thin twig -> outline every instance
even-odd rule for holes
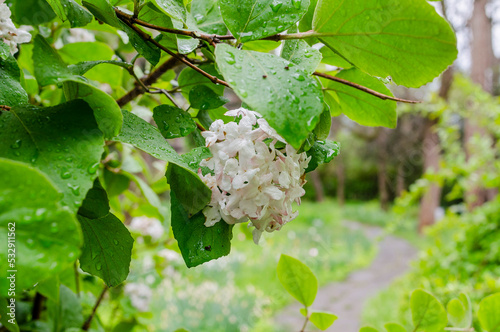
[[[180,109],[182,109],[177,103],[173,97],[167,90],[158,88],[150,87],[148,92],[152,94],[163,94],[172,102],[174,106]],[[151,90],[151,89],[155,89],[156,90]]]
[[[37,292],[35,295],[35,296],[32,309],[32,320],[36,320],[40,319],[43,307],[43,303],[45,299],[45,297],[41,294]]]
[[[91,325],[93,319],[96,313],[97,309],[101,303],[109,287],[105,286],[99,297],[96,302],[92,310],[91,314],[84,323],[82,327],[83,332],[84,331],[88,331]]]
[[[0,105],[0,109],[7,111],[10,111],[11,109],[11,107],[6,105]]]
[[[193,64],[184,57],[177,54],[173,52],[155,40],[148,34],[143,31],[128,20],[122,18],[122,21],[139,34],[141,38],[153,44],[173,57],[176,57],[177,59],[209,79],[215,84],[220,84],[229,87],[228,83],[220,79],[215,76],[211,75]]]
[[[307,310],[308,308],[307,307],[305,308],[306,310],[305,320],[303,325],[300,331],[301,332],[305,332],[305,330],[307,326],[309,320],[309,316]]]
[[[391,100],[393,101],[413,104],[422,103],[419,101],[406,100],[399,98],[393,97],[383,94],[371,89],[353,82],[334,76],[328,74],[317,72],[312,73],[317,76],[325,78],[354,88],[372,95],[379,98],[383,100]]]
[[[157,81],[163,74],[169,70],[173,69],[180,61],[175,57],[171,57],[159,66],[152,72],[147,76],[142,78],[141,81],[144,84],[138,84],[131,90],[121,98],[117,100],[118,105],[121,107],[125,105],[138,96],[146,92],[142,86],[149,86]]]

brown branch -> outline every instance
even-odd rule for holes
[[[314,72],[313,74],[320,77],[335,81],[340,83],[354,88],[372,95],[379,98],[383,100],[391,100],[393,101],[413,104],[422,103],[419,101],[406,100],[399,98],[393,97],[383,94],[371,89],[353,82],[334,76],[323,73],[318,72]]]
[[[169,70],[174,68],[175,66],[179,64],[179,60],[175,57],[171,57],[159,66],[152,72],[147,76],[140,79],[145,86],[149,86],[157,81],[163,74]],[[138,96],[146,92],[147,92],[140,84],[136,84],[136,86],[121,98],[117,100],[118,105],[121,107],[125,105]]]
[[[180,61],[211,80],[215,84],[220,84],[229,87],[228,83],[204,71],[189,61],[184,57],[180,55],[173,52],[155,40],[150,35],[146,33],[136,26],[131,22],[127,20],[122,17],[122,21],[139,34],[142,39],[153,44],[173,57],[177,58]]]
[[[10,111],[11,107],[6,105],[0,105],[0,108],[1,110]]]
[[[88,331],[91,325],[93,319],[96,313],[97,309],[101,303],[109,287],[105,286],[99,297],[96,302],[92,310],[91,314],[88,318],[84,323],[82,327],[83,332],[84,331]]]

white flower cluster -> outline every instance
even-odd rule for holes
[[[140,283],[129,283],[125,285],[124,291],[126,295],[130,298],[132,304],[137,310],[141,312],[145,312],[149,310],[149,305],[151,301],[153,294],[151,289],[147,285]]]
[[[292,202],[300,203],[300,198],[306,193],[302,187],[305,183],[303,176],[309,161],[305,153],[298,154],[294,148],[285,142],[259,113],[240,108],[226,113],[227,116],[241,117],[239,123],[231,122],[226,124],[221,120],[214,121],[209,130],[202,133],[211,152],[213,157],[203,160],[199,165],[208,167],[214,174],[203,175],[200,168],[198,174],[212,191],[211,203],[202,211],[207,218],[205,224],[208,228],[222,219],[229,224],[242,223],[249,220],[255,228],[253,232],[254,242],[258,242],[263,231],[271,232],[280,229],[285,224],[295,218],[299,213],[292,210]],[[287,144],[283,150],[279,150],[275,146],[278,141]]]
[[[31,39],[31,35],[27,32],[16,28],[11,19],[11,12],[4,0],[0,0],[0,39],[10,47],[10,53],[14,54],[18,51],[17,46],[18,43],[28,43]]]
[[[136,217],[132,218],[129,228],[131,230],[139,233],[145,236],[150,236],[152,240],[158,240],[162,236],[164,232],[164,228],[160,220],[154,218],[150,218],[142,216],[140,217]]]

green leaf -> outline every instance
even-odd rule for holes
[[[80,64],[75,68],[85,69],[85,76],[91,80],[107,83],[116,88],[122,85],[123,71],[124,70],[113,64],[120,64],[117,61],[107,62],[115,56],[114,52],[107,44],[99,42],[77,42],[64,45],[58,52],[63,61],[71,65]],[[102,64],[97,68],[89,68],[89,64],[94,64],[88,61],[98,61],[98,64]],[[80,75],[84,75],[83,70],[80,70]],[[72,72],[77,72],[74,68]],[[82,68],[84,64],[86,68]]]
[[[320,116],[320,120],[314,130],[315,137],[319,140],[326,140],[329,136],[331,128],[332,119],[331,118],[331,114],[329,109],[326,105],[325,108],[323,112],[322,112]]]
[[[354,67],[347,60],[340,55],[329,48],[325,46],[320,49],[320,53],[322,54],[322,63],[327,64],[341,68],[348,69]]]
[[[141,10],[139,14],[139,19],[152,24],[162,27],[171,29],[174,28],[171,18],[158,8],[151,2],[148,2]],[[159,41],[162,45],[170,49],[177,50],[177,40],[176,35],[169,33],[161,32],[162,37]]]
[[[153,108],[153,117],[161,133],[165,138],[170,139],[187,136],[194,130],[197,128],[196,124],[189,113],[183,110],[173,106],[167,105],[161,105]]]
[[[362,327],[359,331],[360,332],[378,332],[378,330],[374,328],[369,326],[364,326],[366,327]]]
[[[311,306],[316,296],[318,288],[318,283],[316,277],[306,265],[297,259],[287,255],[282,254],[279,261],[277,269],[278,278],[285,289],[295,298],[306,307]]]
[[[472,310],[469,298],[466,294],[462,293],[458,298],[453,299],[449,302],[447,306],[448,318],[450,323],[453,327],[462,328],[467,328],[471,326],[472,322]]]
[[[175,191],[171,191],[171,211],[172,215],[171,220],[172,228],[187,267],[193,267],[229,254],[231,246],[232,232],[233,225],[229,225],[222,220],[211,227],[204,226],[205,221],[205,217],[201,211],[192,217],[190,217],[177,198]]]
[[[20,83],[21,79],[21,72],[16,60],[10,53],[10,48],[0,40],[0,77],[2,78],[0,81],[0,105],[15,106],[28,103],[28,95],[22,87]]]
[[[500,293],[496,293],[485,298],[480,302],[478,313],[478,318],[482,328],[488,332],[496,332],[500,331],[500,317],[498,314],[500,311]]]
[[[226,44],[218,44],[215,52],[217,65],[221,73],[237,95],[253,109],[261,114],[278,133],[290,144],[297,149],[299,148],[319,121],[319,117],[323,110],[323,99],[319,84],[298,66],[274,55],[250,51],[238,50]]]
[[[47,0],[57,15],[63,22],[69,20],[70,24],[72,28],[77,27],[81,27],[86,25],[92,21],[92,15],[86,10],[76,2],[73,0]]]
[[[120,131],[123,121],[122,111],[114,99],[106,93],[88,84],[72,80],[67,80],[64,84],[64,90],[67,100],[77,99],[81,99],[87,102],[90,107],[94,110],[94,115],[100,129],[104,134],[105,138],[110,138],[117,135]]]
[[[13,108],[8,112],[1,112],[0,119],[0,126],[4,128],[0,132],[0,156],[28,163],[47,174],[54,183],[63,193],[62,204],[68,206],[72,212],[77,210],[96,177],[97,168],[103,151],[104,142],[102,133],[97,127],[92,110],[83,100],[75,100],[54,107],[42,108],[31,106]]]
[[[47,301],[47,310],[53,326],[53,331],[68,331],[72,328],[80,328],[84,321],[82,306],[79,299],[76,294],[67,287],[61,284],[60,289],[60,294],[59,301],[55,301],[51,300]]]
[[[212,83],[209,78],[200,74],[200,73],[189,67],[186,67],[179,75],[178,79],[178,83],[184,97],[188,100],[189,93],[195,86],[202,85],[207,85],[214,91],[219,95],[222,95],[225,87],[222,85],[216,85]],[[209,74],[215,76],[220,79],[224,78],[218,73],[213,64],[205,64],[198,67],[203,70]]]
[[[11,8],[12,16],[13,21],[20,25],[37,25],[52,21],[56,16],[50,5],[44,0],[22,0],[20,1],[14,1]]]
[[[0,322],[8,331],[13,332],[20,332],[19,327],[15,318],[15,314],[16,313],[11,313],[11,309],[15,311],[15,302],[10,302],[16,300],[13,297],[8,299],[0,297]],[[10,313],[13,316],[9,316]]]
[[[218,4],[218,0],[193,0],[191,3],[191,14],[194,18],[199,29],[204,32],[209,34],[213,34],[222,35],[226,34],[228,30],[223,21]]]
[[[116,14],[113,8],[110,4],[108,0],[89,0],[81,2],[99,20],[121,30],[125,31],[129,38],[131,44],[138,52],[141,55],[154,66],[160,61],[161,52],[159,48],[141,38],[139,34],[127,25],[117,18]]]
[[[415,327],[414,332],[441,332],[446,326],[448,322],[447,314],[441,303],[432,295],[422,290],[418,289],[413,292],[410,299],[410,307],[412,315],[412,320]]]
[[[313,73],[321,62],[322,56],[319,50],[314,49],[310,46],[303,40],[286,40],[283,46],[281,57],[297,65],[302,67],[305,71],[309,73]]]
[[[167,180],[171,187],[171,191],[176,193],[178,200],[182,205],[190,217],[204,208],[210,201],[212,192],[204,183],[200,181],[199,177],[195,178],[191,175],[193,171],[187,169],[170,163],[167,169]]]
[[[286,0],[282,1],[268,0],[249,0],[245,1],[235,0],[219,0],[219,5],[222,17],[226,25],[233,36],[237,37],[239,41],[244,42],[259,39],[279,33],[286,30],[301,19],[302,16],[307,12],[310,0]]]
[[[316,169],[320,165],[325,163],[329,163],[335,157],[339,154],[340,150],[340,146],[338,142],[328,141],[316,141],[312,147],[307,151],[307,156],[312,157],[305,172],[310,172]]]
[[[311,314],[309,319],[317,328],[321,330],[325,330],[329,328],[334,322],[338,317],[332,313],[315,311]]]
[[[130,178],[124,174],[112,172],[105,168],[103,174],[104,186],[109,197],[117,196],[124,192],[124,191],[128,189],[130,182]]]
[[[68,100],[80,98],[86,101],[94,111],[95,118],[98,122],[99,128],[104,134],[106,138],[116,136],[120,131],[122,124],[122,117],[120,108],[114,99],[104,92],[86,83],[86,79],[79,75],[84,73],[85,69],[89,69],[95,65],[95,62],[89,67],[89,63],[68,67],[62,60],[56,51],[47,43],[43,37],[38,34],[35,40],[35,46],[33,54],[33,58],[35,66],[35,75],[40,85],[59,84],[65,82],[64,87],[66,98]]]
[[[186,15],[187,11],[184,5],[183,0],[153,0],[162,11],[172,18],[184,22],[186,21]]]
[[[84,78],[74,74],[68,69],[66,64],[64,63],[59,55],[48,43],[41,35],[37,35],[34,40],[33,58],[34,66],[34,74],[38,82],[42,86],[53,84],[57,84],[72,79],[85,81]]]
[[[324,98],[329,102],[332,109],[336,109],[340,108],[343,113],[352,120],[364,126],[382,126],[390,128],[395,128],[397,123],[397,114],[396,110],[397,104],[395,101],[381,99],[375,96],[344,84],[335,81],[327,80],[323,80],[326,89],[325,94],[335,93],[338,98],[337,103],[334,98]],[[343,70],[335,76],[361,85],[381,93],[393,97],[391,91],[379,80],[364,73],[358,69],[354,69]]]
[[[320,41],[349,60],[362,70],[374,76],[383,77],[391,76],[395,83],[411,87],[418,87],[431,81],[449,66],[457,57],[456,38],[449,24],[437,14],[435,9],[425,1],[413,0],[397,0],[389,2],[382,0],[358,0],[335,2],[334,4],[328,0],[319,0],[314,17],[313,28]]]
[[[202,110],[207,110],[219,108],[229,102],[229,99],[226,98],[215,93],[212,89],[205,85],[199,85],[190,90],[189,96],[189,100],[192,108]]]
[[[205,159],[212,157],[212,155],[209,148],[205,147],[197,147],[186,153],[182,155],[182,157],[186,164],[190,166],[190,167],[193,171],[197,172],[200,167],[199,165],[202,160]]]
[[[405,328],[399,324],[395,323],[386,323],[384,326],[387,331],[388,332],[407,332]]]
[[[123,111],[124,119],[124,124],[121,133],[116,137],[113,140],[133,145],[156,158],[169,162],[169,168],[174,170],[172,172],[172,177],[169,182],[173,190],[177,190],[177,193],[189,213],[193,214],[201,210],[210,201],[211,195],[211,190],[204,184],[196,173],[195,174],[185,162],[165,140],[158,129],[130,112]],[[172,165],[178,166],[173,169]]]
[[[109,202],[106,193],[98,181],[96,181],[94,186],[88,193],[79,211],[77,216],[82,228],[84,239],[84,243],[80,260],[80,266],[82,270],[96,276],[100,277],[110,287],[116,286],[124,281],[128,277],[131,258],[131,253],[134,241],[128,230],[118,218],[109,212]]]
[[[10,275],[8,270],[17,270],[16,286],[17,294],[22,290],[33,287],[36,283],[48,278],[74,263],[78,256],[81,243],[81,233],[75,218],[70,212],[59,204],[62,195],[45,174],[27,164],[16,161],[0,158],[0,215],[0,240],[5,246],[5,250],[0,251],[0,287],[3,296],[7,296],[9,288],[6,277]],[[8,246],[15,237],[15,247]],[[15,260],[9,255],[15,252]],[[14,250],[8,252],[8,247]]]

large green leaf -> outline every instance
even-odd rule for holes
[[[186,136],[196,129],[196,124],[188,112],[173,106],[167,105],[161,105],[153,108],[153,117],[161,133],[165,138],[170,139]]]
[[[418,87],[431,81],[449,66],[457,57],[456,38],[450,26],[443,18],[438,15],[433,7],[425,1],[419,0],[361,0],[341,1],[319,0],[316,9],[313,22],[313,28],[321,42],[348,59],[362,70],[374,76],[383,77],[391,76],[396,83],[411,87]]]
[[[222,17],[230,32],[242,42],[245,42],[259,39],[279,33],[286,30],[301,19],[308,9],[310,0],[284,0],[280,1],[272,0],[219,0],[219,5]]]
[[[81,243],[81,233],[75,218],[70,212],[59,204],[62,198],[60,192],[49,179],[46,175],[26,163],[0,158],[0,223],[0,241],[6,248],[0,251],[0,289],[5,297],[9,289],[6,277],[11,275],[9,270],[17,270],[16,287],[16,294],[20,294],[21,290],[29,288],[66,268],[74,263],[78,256]],[[13,243],[15,237],[15,246],[11,246],[7,243]],[[7,255],[15,253],[15,257]]]
[[[47,42],[42,36],[38,35],[35,39],[35,46],[33,54],[33,58],[35,67],[35,75],[40,85],[59,84],[64,83],[64,88],[67,100],[79,98],[85,100],[94,111],[95,118],[98,122],[99,128],[104,134],[107,139],[118,134],[121,128],[123,119],[120,108],[114,99],[106,93],[87,83],[87,79],[81,76],[85,71],[90,69],[97,64],[109,61],[87,62],[69,66],[64,63],[59,55]],[[119,65],[127,66],[127,64],[119,62]]]
[[[124,111],[124,124],[121,133],[114,140],[133,145],[156,158],[169,162],[169,167],[173,175],[168,179],[173,191],[175,189],[179,199],[189,213],[193,214],[199,211],[210,201],[211,195],[210,189],[204,184],[196,173],[192,171],[182,158],[165,140],[158,129],[130,112]],[[179,167],[171,167],[176,164]]]
[[[104,142],[102,133],[98,128],[91,108],[83,100],[75,100],[54,107],[42,108],[31,106],[13,108],[8,112],[1,112],[0,119],[0,142],[0,156],[28,163],[46,173],[63,193],[62,202],[72,211],[76,211],[85,197],[87,191],[91,188],[101,156],[104,150]]]
[[[93,275],[100,277],[108,286],[113,287],[124,281],[128,277],[131,258],[131,253],[134,241],[128,230],[120,220],[110,212],[109,202],[105,191],[97,180],[93,188],[89,191],[79,211],[77,216],[82,228],[84,240],[80,262],[81,269]]]
[[[91,22],[93,18],[91,14],[76,2],[73,0],[47,0],[59,18],[63,21],[69,20],[71,27],[79,27],[84,26]]]
[[[316,277],[309,268],[309,267],[297,259],[287,255],[282,254],[278,263],[277,271],[278,277],[281,283],[288,292],[302,304],[307,307],[311,306],[315,299],[318,288],[318,283]]]
[[[478,314],[478,318],[482,328],[488,332],[496,332],[500,331],[500,315],[498,314],[500,311],[500,293],[496,293],[487,297],[483,299],[480,303]]]
[[[382,126],[390,128],[395,128],[397,123],[397,102],[390,100],[383,100],[371,94],[338,82],[329,80],[323,80],[325,87],[326,100],[333,110],[339,109],[348,117],[352,120],[362,125],[369,126]],[[364,73],[356,68],[344,70],[335,76],[363,86],[392,97],[391,91],[379,80]]]
[[[185,262],[188,267],[193,267],[229,254],[231,246],[232,232],[233,225],[229,225],[222,220],[211,227],[204,226],[205,221],[205,217],[201,211],[192,217],[190,217],[177,198],[176,193],[171,191],[171,222],[173,231]]]
[[[21,77],[21,72],[16,60],[11,54],[8,46],[0,40],[0,78],[1,76],[0,85],[0,104],[2,105],[15,106],[28,103],[28,96],[26,92],[22,87],[20,83]]]
[[[171,18],[158,8],[151,2],[148,2],[141,10],[139,14],[139,19],[158,26],[171,29],[174,28]],[[161,32],[162,37],[159,41],[162,45],[170,49],[177,50],[177,39],[175,34]]]
[[[58,301],[56,301],[49,299],[47,302],[47,311],[52,323],[52,331],[57,332],[61,332],[79,329],[82,325],[84,321],[82,305],[77,295],[70,289],[64,285],[60,285],[60,295]]]
[[[278,133],[290,144],[297,149],[299,148],[319,121],[319,117],[323,110],[323,99],[319,84],[306,73],[301,67],[274,55],[250,51],[238,50],[226,44],[221,44],[216,47],[215,55],[218,67],[223,76],[239,97],[253,109],[261,114]]]
[[[183,95],[188,98],[190,90],[196,86],[203,85],[207,85],[219,95],[222,95],[224,91],[224,85],[216,85],[211,82],[210,79],[191,68],[187,66],[179,75],[178,79],[178,83]],[[205,64],[198,67],[211,75],[212,75],[222,79],[222,77],[215,68],[213,64]]]
[[[411,294],[410,303],[410,307],[412,315],[412,320],[415,328],[414,332],[442,332],[447,325],[448,321],[447,314],[441,303],[432,295],[422,290],[418,289]]]

